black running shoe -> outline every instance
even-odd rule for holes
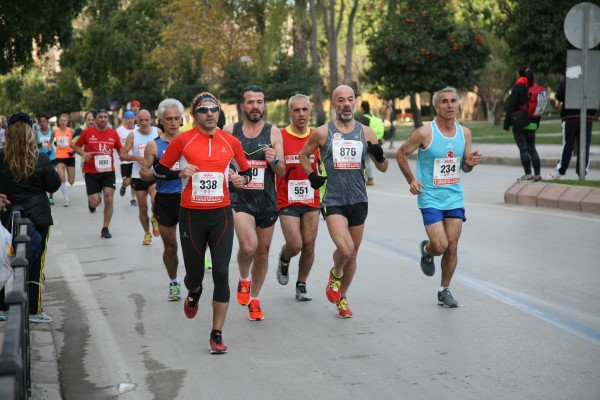
[[[421,242],[420,248],[421,254],[421,259],[420,263],[423,273],[427,276],[433,276],[435,272],[435,266],[433,258],[425,249],[427,243],[429,243],[429,240],[425,240]]]
[[[126,192],[126,188],[125,186],[121,186],[120,191],[119,190],[120,196],[124,197],[122,196],[124,196]]]
[[[96,208],[92,207],[88,205],[88,206],[90,213],[94,213],[96,212]]]
[[[101,238],[108,239],[112,238],[112,236],[109,231],[107,227],[103,227],[101,231]]]

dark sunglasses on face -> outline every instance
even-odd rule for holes
[[[214,105],[210,106],[200,106],[196,108],[196,112],[202,114],[206,114],[210,111],[212,113],[220,112],[219,111],[219,106],[217,105]]]

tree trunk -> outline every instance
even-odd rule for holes
[[[323,17],[323,21],[326,33],[328,44],[328,50],[330,74],[329,81],[329,91],[332,92],[338,85],[338,67],[337,56],[338,52],[337,47],[337,38],[339,34],[342,19],[343,19],[344,4],[342,1],[337,21],[335,15],[335,0],[329,0],[329,8],[324,0],[322,3]]]
[[[420,104],[420,97],[419,93],[413,93],[410,95],[411,113],[413,114],[413,118],[415,129],[419,128],[423,125]]]
[[[295,0],[293,30],[293,47],[294,55],[300,59],[305,66],[308,62],[308,42],[310,35],[310,24],[307,18],[307,0]]]
[[[309,0],[309,3],[311,15],[311,27],[310,44],[312,68],[318,78],[317,83],[314,88],[314,97],[313,95],[314,110],[316,113],[316,118],[317,126],[322,126],[325,122],[325,114],[323,106],[323,96],[322,79],[319,72],[319,61],[317,45],[317,20],[315,0]]]
[[[344,71],[344,84],[352,87],[352,58],[354,39],[354,22],[358,6],[358,0],[354,0],[348,22],[348,27],[346,45],[346,57]]]

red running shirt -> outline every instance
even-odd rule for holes
[[[233,136],[226,133],[219,129],[211,136],[202,132],[196,127],[176,136],[170,143],[160,160],[160,164],[170,169],[179,160],[179,166],[182,171],[188,163],[199,167],[191,178],[183,179],[183,189],[181,197],[181,207],[195,209],[215,209],[230,205],[230,199],[228,187],[228,173],[231,161],[235,160],[241,172],[250,169],[240,141]]]
[[[320,191],[312,189],[310,182],[301,165],[299,159],[299,153],[313,131],[310,128],[304,135],[296,135],[289,126],[281,130],[283,142],[283,146],[286,169],[285,173],[283,177],[276,176],[277,198],[277,207],[278,211],[289,206],[306,206],[314,208],[320,208]],[[311,157],[311,164],[314,172],[318,172],[318,149]]]
[[[79,146],[84,146],[84,151],[91,154],[91,160],[84,163],[83,169],[83,173],[88,173],[95,174],[105,172],[114,172],[114,159],[113,150],[119,151],[122,147],[120,139],[115,129],[107,128],[103,131],[99,131],[96,127],[91,127],[84,130],[75,143]]]

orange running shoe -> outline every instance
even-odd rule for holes
[[[332,268],[330,272],[329,280],[326,289],[326,295],[328,300],[332,303],[339,303],[341,295],[340,292],[341,281],[343,274],[339,278],[334,275],[334,269]]]
[[[251,300],[248,306],[249,312],[249,319],[253,321],[260,321],[264,319],[264,315],[262,311],[261,312],[260,304],[258,299]]]
[[[243,306],[249,305],[250,301],[250,293],[251,281],[249,280],[245,281],[240,279],[238,285],[237,293],[236,298],[239,304]]]
[[[347,298],[346,297],[342,297],[338,303],[337,305],[338,311],[338,317],[343,318],[352,318],[353,314],[351,310],[348,306]]]
[[[158,222],[155,216],[152,216],[151,218],[151,222],[153,231],[153,235],[156,237],[160,236],[160,232]]]

